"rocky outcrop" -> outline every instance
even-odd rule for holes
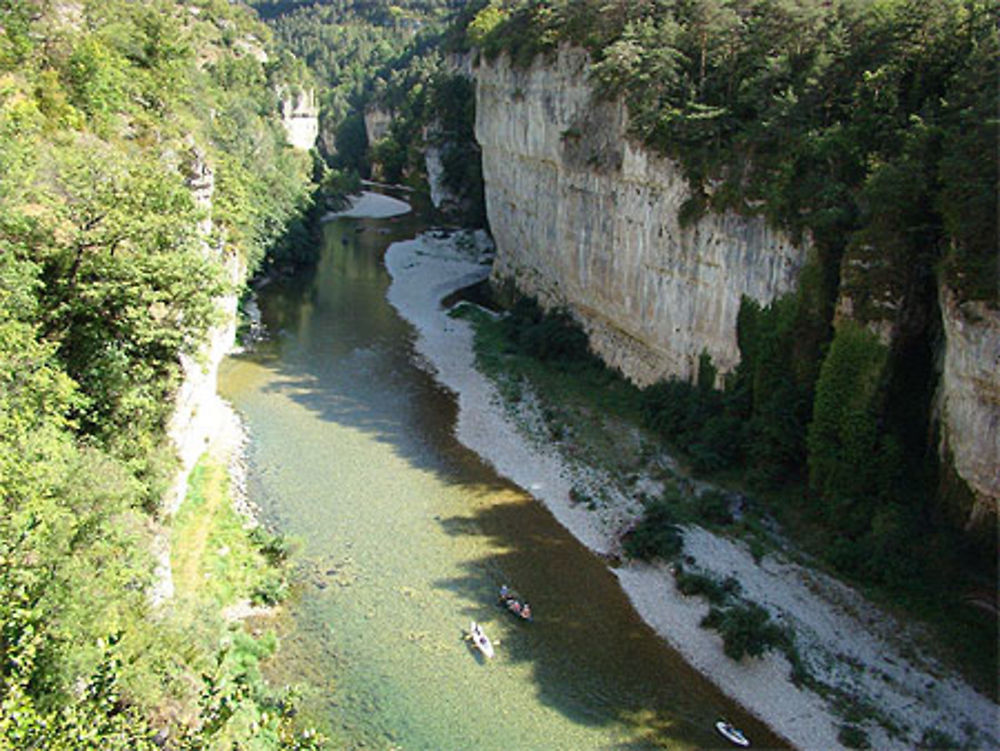
[[[281,96],[281,120],[285,130],[288,143],[295,148],[303,150],[309,150],[315,145],[319,131],[319,110],[313,89],[292,92],[284,92]]]
[[[460,217],[469,210],[471,201],[467,189],[464,195],[454,190],[449,184],[446,176],[445,159],[449,157],[454,160],[457,151],[461,146],[443,136],[440,123],[436,122],[424,128],[422,140],[424,145],[424,164],[431,203],[433,207],[448,217]]]
[[[364,120],[366,135],[369,145],[374,144],[381,140],[388,132],[394,117],[393,112],[376,107],[368,107],[364,113]]]
[[[515,70],[504,56],[477,69],[476,136],[481,146],[488,218],[497,246],[493,282],[514,285],[522,293],[536,296],[545,307],[566,306],[586,327],[594,352],[641,386],[669,376],[694,377],[701,353],[707,352],[721,375],[733,369],[739,360],[736,332],[737,315],[744,295],[763,304],[794,288],[808,250],[796,246],[785,233],[768,226],[764,220],[732,213],[710,213],[686,225],[679,218],[692,193],[677,164],[629,142],[624,103],[595,101],[586,77],[589,58],[582,52],[564,47],[553,62],[539,59],[527,70]]]
[[[443,210],[446,206],[455,204],[458,199],[447,187],[444,183],[444,167],[442,159],[442,148],[432,144],[425,147],[425,166],[431,202],[435,209]]]
[[[960,304],[945,284],[939,290],[945,347],[939,389],[942,456],[950,456],[957,475],[967,483],[976,501],[968,518],[968,526],[978,526],[995,518],[1000,507],[1000,312],[981,301],[970,301]]]

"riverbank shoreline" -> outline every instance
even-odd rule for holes
[[[795,631],[799,648],[822,682],[877,708],[885,722],[860,721],[872,747],[883,749],[909,749],[941,736],[983,747],[997,746],[997,706],[950,674],[929,656],[906,653],[908,629],[840,583],[773,554],[757,561],[740,541],[723,538],[696,527],[685,530],[685,554],[711,573],[738,578],[748,599],[765,606],[777,621]],[[571,502],[571,488],[601,485],[608,479],[592,468],[578,465],[539,430],[539,406],[527,397],[514,413],[503,403],[492,382],[476,369],[471,325],[448,315],[440,303],[445,296],[488,277],[489,266],[479,261],[488,251],[485,234],[457,233],[450,236],[426,235],[389,246],[385,262],[393,281],[387,295],[390,303],[417,329],[417,359],[454,393],[458,403],[457,438],[502,474],[544,504],[562,525],[593,552],[611,559],[618,553],[621,533],[639,514],[637,501],[622,494],[595,511]],[[778,652],[736,662],[724,655],[719,634],[699,626],[709,607],[703,599],[681,595],[668,566],[629,561],[612,569],[640,616],[693,667],[798,749],[842,749],[841,720],[828,699],[793,684],[788,660]],[[893,724],[900,730],[890,735],[884,725]]]

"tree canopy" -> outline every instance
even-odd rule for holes
[[[181,653],[173,626],[149,620],[147,593],[153,578],[151,522],[176,464],[164,434],[184,354],[194,356],[216,318],[216,298],[231,289],[222,265],[230,258],[251,269],[308,201],[308,159],[286,147],[277,109],[276,86],[294,76],[295,62],[270,54],[270,33],[244,9],[221,0],[61,3],[48,0],[4,0],[0,5],[0,564],[0,746],[18,748],[152,748],[156,732],[168,732],[183,747],[202,747],[234,695],[200,679],[216,648],[203,644]],[[187,720],[171,722],[162,711],[178,699],[191,705]],[[211,203],[194,195],[206,174],[215,178]]]

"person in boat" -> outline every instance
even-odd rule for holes
[[[517,615],[521,614],[522,607],[520,603],[516,600],[511,599],[508,602],[507,606],[510,611]]]
[[[531,619],[531,610],[530,606],[526,601],[521,608],[520,612],[520,616],[525,619]]]

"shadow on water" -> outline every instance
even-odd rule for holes
[[[481,599],[483,569],[494,579],[494,596],[500,584],[513,584],[532,605],[533,620],[525,623],[507,612],[495,601],[489,607],[508,623],[502,647],[506,660],[529,663],[537,700],[581,724],[606,724],[609,710],[621,721],[640,730],[640,736],[613,747],[622,749],[671,747],[673,741],[693,742],[700,748],[726,746],[710,731],[712,718],[727,717],[754,739],[757,748],[787,748],[780,738],[729,700],[681,659],[638,617],[608,566],[567,534],[543,507],[504,504],[481,509],[473,517],[459,516],[440,520],[441,527],[451,536],[479,535],[489,538],[487,548],[503,551],[463,565],[464,573],[435,582],[436,586],[461,593],[469,600]],[[464,615],[479,620],[485,619],[483,606],[469,606]]]
[[[389,280],[381,259],[388,242],[411,237],[421,227],[419,219],[340,221],[327,227],[325,248],[317,267],[267,285],[259,294],[263,321],[272,338],[241,358],[259,364],[270,373],[262,395],[288,399],[321,422],[359,433],[387,448],[409,470],[431,475],[441,494],[469,499],[467,512],[443,506],[425,520],[419,515],[437,499],[408,499],[402,491],[394,513],[374,512],[374,521],[351,520],[352,527],[393,538],[376,556],[394,555],[377,577],[351,573],[352,560],[363,560],[363,538],[326,537],[306,551],[331,578],[343,577],[346,601],[336,587],[308,593],[299,604],[312,615],[297,617],[302,664],[319,674],[316,658],[333,628],[366,639],[378,621],[383,599],[390,598],[388,624],[412,603],[396,599],[406,587],[393,583],[394,572],[432,555],[453,557],[437,563],[425,586],[442,593],[436,601],[456,610],[435,618],[443,624],[483,621],[498,635],[498,662],[528,677],[517,693],[532,692],[539,704],[582,727],[626,727],[600,748],[726,747],[712,729],[713,720],[724,715],[743,728],[759,747],[784,747],[780,739],[732,703],[673,652],[637,616],[605,562],[585,549],[540,505],[503,479],[455,439],[456,399],[414,363],[414,331],[385,300]],[[365,723],[384,709],[384,692],[400,691],[401,678],[384,668],[389,677],[364,683],[365,696],[337,698]],[[498,586],[511,583],[530,600],[536,620],[520,623],[495,603]],[[360,645],[352,658],[333,654],[324,658],[344,673],[361,670],[347,659],[366,665],[364,672],[377,676],[384,651],[370,654]],[[432,724],[429,718],[394,718],[399,725]],[[569,747],[541,736],[537,748]],[[397,519],[415,519],[413,528],[390,527]],[[482,655],[467,644],[465,648],[486,668]],[[456,540],[455,552],[449,552],[440,540]],[[489,681],[503,681],[490,664]],[[371,503],[360,489],[357,503]],[[512,697],[509,704],[520,708],[521,697]],[[484,677],[481,691],[492,690]],[[368,597],[355,593],[368,586]]]

